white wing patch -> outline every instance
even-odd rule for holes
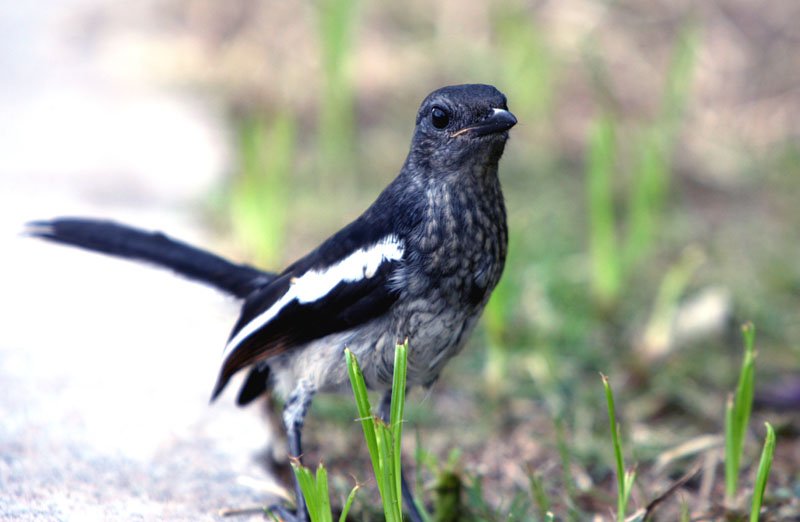
[[[400,260],[404,252],[402,241],[392,234],[369,247],[357,250],[338,262],[322,270],[309,270],[299,277],[293,279],[286,293],[271,306],[246,324],[226,345],[224,357],[230,353],[247,338],[275,318],[285,306],[295,300],[302,304],[314,302],[323,298],[340,283],[372,278],[377,272],[381,264],[386,261]]]

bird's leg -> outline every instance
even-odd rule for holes
[[[416,506],[413,494],[404,473],[401,467],[401,482],[402,496],[411,522],[423,522],[423,519]],[[382,420],[388,424],[390,420],[392,391],[390,390],[383,395],[379,409],[379,414]]]
[[[294,457],[302,464],[301,432],[306,414],[316,391],[308,381],[302,380],[297,385],[285,404],[283,412],[283,419],[287,434],[290,456]],[[294,516],[284,507],[279,505],[269,508],[283,519],[294,522],[307,522],[309,517],[304,497],[298,480],[295,474],[294,479],[295,485],[297,510]]]

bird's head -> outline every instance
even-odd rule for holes
[[[417,165],[425,167],[429,172],[452,171],[460,170],[464,165],[497,164],[508,136],[508,130],[518,122],[508,110],[506,97],[493,86],[481,84],[467,84],[440,88],[428,95],[423,102],[417,115],[409,159]]]

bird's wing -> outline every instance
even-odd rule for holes
[[[393,278],[398,267],[404,262],[405,248],[402,240],[390,232],[380,236],[380,227],[372,227],[370,232],[356,222],[332,238],[318,249],[288,268],[283,274],[246,302],[241,316],[233,330],[226,349],[227,356],[224,362],[213,395],[215,399],[234,373],[256,362],[330,334],[347,330],[384,314],[398,298]]]

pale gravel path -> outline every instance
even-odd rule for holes
[[[108,79],[89,56],[63,44],[59,31],[73,0],[1,5],[0,30],[4,77],[0,90],[0,438],[0,520],[217,520],[220,507],[263,503],[268,496],[240,482],[240,477],[268,480],[256,457],[268,442],[267,428],[257,409],[236,409],[231,390],[214,405],[208,403],[226,337],[238,311],[236,303],[212,290],[178,279],[166,272],[21,237],[19,233],[25,221],[67,214],[111,217],[147,227],[158,227],[202,245],[213,245],[188,210],[223,173],[229,158],[221,122],[199,104],[177,98],[143,82],[133,86]]]

